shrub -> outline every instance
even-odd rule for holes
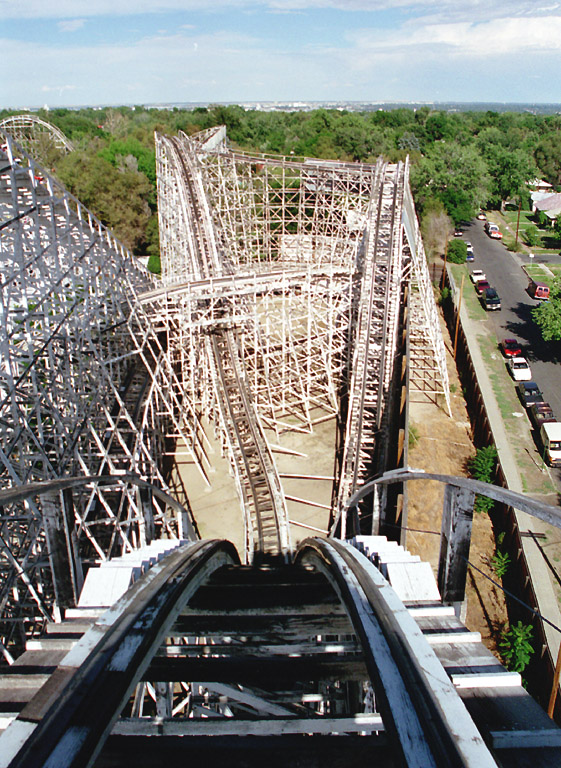
[[[438,301],[439,306],[444,306],[451,297],[451,291],[448,286],[444,286],[441,290],[437,301]]]
[[[485,482],[490,483],[494,479],[497,459],[497,451],[494,445],[490,445],[477,450],[475,455],[468,461],[468,468],[473,478]],[[474,505],[474,512],[488,512],[493,508],[494,502],[491,498],[477,493]]]
[[[506,573],[511,563],[511,559],[508,553],[502,552],[497,550],[491,559],[491,567],[494,572],[498,578],[502,578]]]
[[[530,225],[526,230],[524,234],[524,239],[527,245],[534,246],[538,243],[540,238],[538,230],[535,225]]]
[[[475,455],[468,460],[468,468],[473,478],[485,482],[490,482],[494,479],[497,459],[497,451],[494,445],[488,445],[477,450]]]
[[[534,651],[531,642],[533,633],[533,629],[531,625],[525,625],[519,620],[516,625],[503,632],[502,639],[499,644],[502,656],[508,669],[514,671],[521,673],[527,666]]]
[[[462,264],[466,262],[467,256],[467,247],[464,241],[460,240],[454,240],[449,243],[447,253],[447,260],[452,263]]]

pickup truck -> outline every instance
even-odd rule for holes
[[[561,424],[557,422],[546,422],[541,425],[540,432],[540,436],[543,447],[544,458],[550,466],[561,466]]]

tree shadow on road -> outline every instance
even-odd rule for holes
[[[561,341],[544,341],[539,328],[532,318],[531,311],[534,305],[520,302],[511,308],[511,312],[517,316],[517,320],[507,322],[508,334],[512,334],[527,348],[523,350],[523,355],[530,360],[557,363],[561,362]]]

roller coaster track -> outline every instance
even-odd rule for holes
[[[240,566],[235,548],[223,540],[179,545],[153,566],[106,612],[94,603],[74,610],[0,678],[0,696],[8,727],[0,737],[0,768],[36,768],[47,766],[185,765],[185,760],[236,766],[324,765],[440,767],[524,766],[531,751],[532,766],[558,765],[561,754],[559,731],[520,685],[520,677],[503,669],[444,605],[428,600],[405,605],[373,563],[406,559],[384,553],[383,537],[364,537],[361,542],[308,539],[299,546],[293,565]],[[533,722],[533,737],[520,729],[515,710],[479,706],[478,691],[488,688],[490,676],[501,702],[516,699]],[[526,739],[528,746],[549,740],[550,749],[518,750],[511,748]],[[376,560],[367,547],[368,539],[377,550]]]
[[[401,222],[398,213],[401,209],[404,190],[404,167],[400,164],[392,167],[385,165],[379,167],[372,190],[371,217],[375,215],[375,223],[368,231],[364,245],[359,292],[355,336],[352,342],[354,352],[350,377],[350,389],[337,509],[333,530],[341,523],[341,538],[346,537],[346,516],[348,500],[367,477],[371,466],[375,437],[379,430],[390,388],[397,329],[400,286],[401,279],[400,262],[396,255],[400,250],[399,243]]]
[[[241,499],[246,523],[247,557],[252,558],[255,553],[287,554],[290,548],[288,516],[281,484],[263,428],[253,405],[250,389],[247,383],[236,331],[227,324],[211,328],[211,336],[207,346],[209,363],[218,404]],[[189,147],[178,138],[162,139],[167,149],[167,156],[174,169],[173,174],[182,203],[185,220],[189,222],[188,231],[192,235],[188,252],[191,273],[203,281],[231,274],[232,269],[218,249],[204,193],[199,187],[200,179],[196,157]],[[219,303],[216,315],[228,317],[228,301],[225,296]]]

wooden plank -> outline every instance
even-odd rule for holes
[[[465,629],[463,632],[459,632],[423,633],[430,645],[445,644],[451,644],[455,645],[466,644],[481,643],[481,634],[478,632],[471,632]]]
[[[198,719],[192,718],[179,720],[175,719],[119,719],[114,726],[111,735],[132,736],[213,736],[265,736],[291,734],[333,734],[384,731],[381,715],[358,713],[349,717],[281,718],[283,717],[252,720],[244,720],[237,718],[227,718],[218,720],[206,718]]]
[[[287,641],[291,638],[304,638],[326,633],[337,635],[353,635],[353,628],[346,614],[327,611],[326,615],[319,613],[284,614],[280,613],[258,614],[251,612],[230,612],[223,614],[209,613],[195,613],[178,617],[169,633],[171,637],[184,635],[201,636],[229,636],[233,635],[271,637],[282,636]]]
[[[408,611],[419,624],[419,620],[425,617],[441,617],[449,616],[447,617],[455,616],[454,606],[445,606],[439,602],[431,605],[423,605],[407,604]]]
[[[452,682],[456,688],[489,688],[487,689],[520,687],[522,683],[520,674],[516,672],[510,672],[504,670],[501,672],[483,674],[473,674],[469,673],[463,674],[452,674],[451,677]]]
[[[555,747],[561,747],[561,728],[557,727],[553,727],[553,722],[552,727],[548,729],[523,729],[508,731],[491,731],[489,735],[491,740],[491,745],[493,749],[529,749]]]
[[[440,594],[429,562],[415,562],[405,563],[396,562],[387,564],[387,577],[392,587],[403,602],[418,602],[427,601],[434,602],[440,600]]]
[[[295,642],[290,644],[284,643],[273,644],[265,641],[259,637],[254,637],[250,640],[240,643],[225,642],[172,644],[162,645],[155,654],[159,657],[171,658],[194,657],[209,655],[227,657],[242,657],[246,655],[251,655],[257,658],[282,655],[283,656],[298,655],[316,656],[326,654],[357,654],[357,659],[362,657],[360,646],[356,640],[348,642],[325,641]]]

